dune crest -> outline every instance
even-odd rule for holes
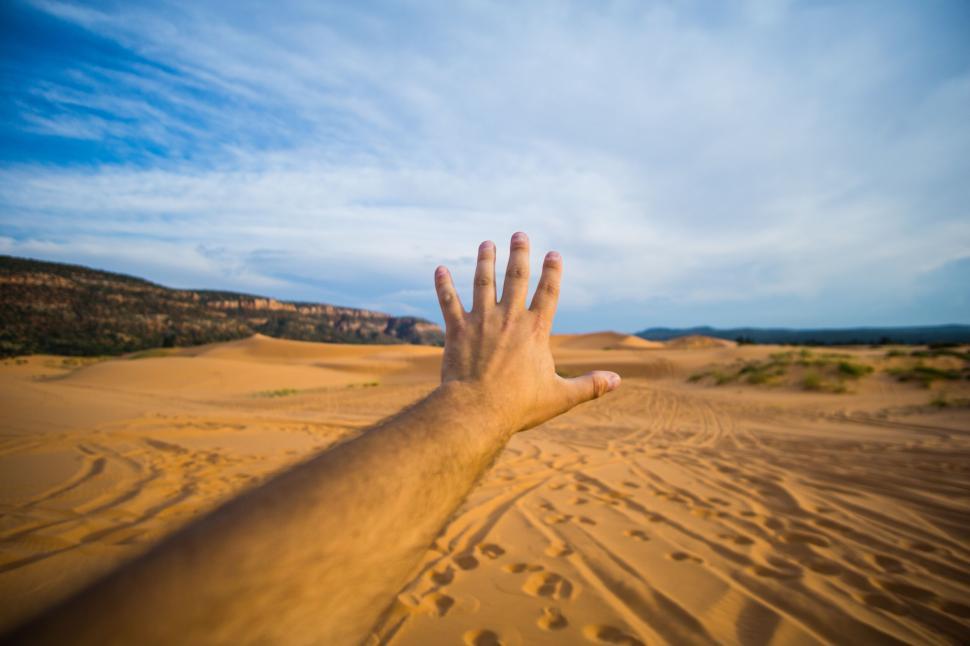
[[[664,348],[664,343],[650,341],[635,336],[609,331],[593,333],[554,335],[551,340],[551,346],[555,349],[586,350],[635,350]]]

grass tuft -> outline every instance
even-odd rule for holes
[[[867,375],[873,372],[873,367],[865,364],[856,363],[849,361],[840,361],[838,364],[838,370],[841,375],[856,379]]]
[[[802,386],[805,390],[814,391],[819,391],[823,389],[823,382],[820,375],[814,371],[807,371],[802,378]]]

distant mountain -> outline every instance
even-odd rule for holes
[[[970,343],[970,325],[953,324],[934,326],[795,329],[777,328],[739,328],[719,329],[705,326],[679,329],[662,327],[648,328],[635,334],[640,337],[649,340],[664,341],[679,337],[698,335],[726,339],[743,343],[779,344],[830,345],[911,344],[955,343]]]
[[[353,343],[410,343],[440,345],[444,339],[439,326],[416,317],[397,317],[378,312],[318,303],[289,302],[253,295],[219,291],[170,289],[138,278],[83,267],[0,255],[0,356],[39,353],[74,355],[116,354],[155,347],[182,346],[237,339],[257,333],[279,338],[310,341]]]

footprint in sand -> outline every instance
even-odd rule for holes
[[[625,536],[641,541],[645,542],[650,540],[649,536],[644,532],[640,530],[632,529],[628,529],[623,532]]]
[[[867,593],[860,598],[867,606],[892,613],[898,615],[904,615],[908,613],[907,608],[886,595],[878,593]]]
[[[570,555],[573,551],[569,545],[560,541],[555,541],[549,545],[545,551],[546,555],[553,557],[564,557]]]
[[[419,606],[420,611],[433,616],[443,617],[454,604],[454,599],[446,594],[438,593],[432,593],[423,598]]]
[[[830,543],[827,539],[819,535],[806,532],[786,532],[781,535],[782,540],[791,544],[809,544],[821,547],[829,547]]]
[[[498,634],[492,630],[484,629],[469,630],[463,635],[463,639],[466,646],[502,646],[502,642]]]
[[[897,559],[890,556],[876,553],[870,556],[873,563],[885,571],[891,573],[902,573],[906,571],[906,569],[902,562]]]
[[[473,555],[466,553],[454,556],[452,560],[461,570],[470,570],[476,568],[478,565],[478,561]]]
[[[680,562],[687,561],[695,563],[703,563],[702,559],[686,552],[680,551],[676,551],[668,554],[668,558]]]
[[[609,644],[615,644],[623,646],[645,646],[643,642],[634,636],[614,626],[596,624],[584,626],[582,633],[586,639],[594,643]]]
[[[595,526],[597,523],[596,521],[588,517],[584,516],[577,516],[574,520],[579,523]]]
[[[568,622],[561,612],[559,608],[551,606],[549,607],[544,607],[540,617],[537,621],[537,625],[544,630],[558,630],[566,627]]]
[[[802,576],[802,569],[796,565],[778,557],[770,556],[767,559],[769,565],[755,565],[751,568],[757,576],[780,579],[793,579]]]
[[[522,563],[511,563],[501,566],[503,570],[510,573],[519,573],[527,571],[531,572],[542,571],[543,565]]]
[[[495,559],[505,554],[505,550],[501,546],[491,543],[479,545],[477,548],[480,553],[490,559]]]
[[[550,598],[558,600],[570,599],[573,591],[573,587],[572,583],[560,575],[552,572],[541,571],[534,573],[527,578],[522,588],[524,592],[533,596]]]
[[[813,521],[816,525],[839,533],[846,536],[851,536],[855,534],[855,530],[848,526],[826,518],[820,518]]]
[[[754,541],[750,538],[742,535],[724,534],[719,534],[718,537],[722,539],[727,540],[737,545],[747,546],[753,544]]]
[[[570,504],[577,506],[583,505],[587,503],[588,499],[581,497],[578,496],[573,498],[570,502]]]
[[[920,602],[924,602],[934,600],[937,596],[935,592],[921,587],[905,583],[894,581],[881,580],[876,583],[884,589],[896,595]]]
[[[834,561],[820,557],[814,557],[801,562],[811,570],[822,575],[831,576],[841,574],[844,570],[843,566]]]
[[[547,514],[543,519],[546,524],[557,524],[569,521],[572,517],[571,515],[559,514]]]
[[[442,570],[429,570],[426,577],[433,583],[437,585],[445,585],[451,582],[454,578],[454,570],[451,566],[447,566]]]

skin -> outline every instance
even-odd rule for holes
[[[172,535],[148,552],[14,631],[4,643],[94,644],[319,643],[348,644],[361,642],[410,576],[433,539],[514,433],[533,427],[619,386],[619,376],[602,370],[569,380],[556,375],[548,341],[559,293],[563,262],[557,252],[547,253],[537,291],[527,309],[529,240],[523,233],[514,234],[501,300],[495,300],[495,245],[487,241],[479,247],[472,311],[464,311],[447,268],[436,268],[435,284],[447,328],[440,386],[425,398],[346,443],[318,455],[233,500]]]

